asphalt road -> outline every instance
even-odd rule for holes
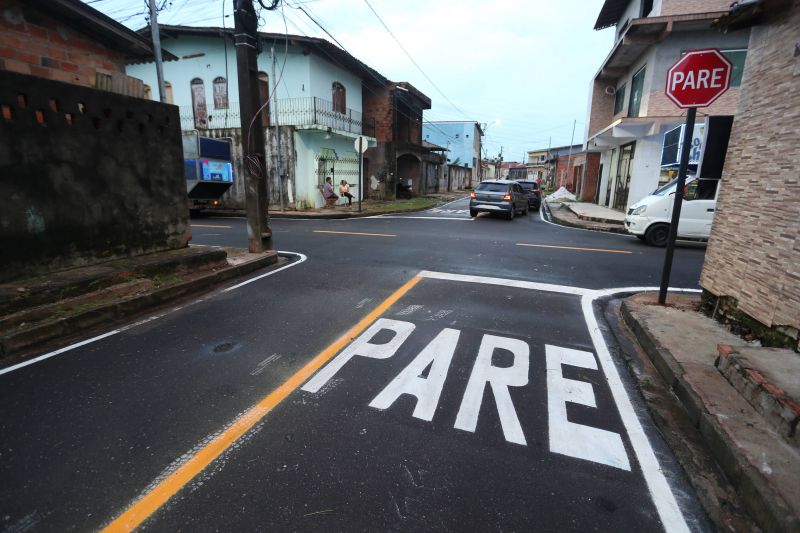
[[[137,526],[153,531],[572,530],[704,530],[708,526],[676,463],[654,429],[625,371],[612,356],[615,347],[602,322],[603,290],[657,286],[664,253],[632,238],[560,227],[541,220],[537,214],[509,221],[483,216],[470,220],[464,200],[427,212],[347,220],[272,220],[276,248],[302,254],[289,268],[114,335],[102,338],[0,376],[0,531],[86,531]],[[193,244],[243,247],[246,237],[242,218],[195,218]],[[672,287],[696,288],[705,248],[685,244],[676,251]]]

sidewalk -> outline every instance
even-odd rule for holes
[[[403,213],[421,211],[426,210],[465,197],[467,192],[456,192],[441,194],[437,193],[409,199],[386,201],[366,200],[362,201],[362,211],[358,212],[358,204],[356,200],[351,207],[341,203],[332,208],[320,208],[300,210],[288,210],[284,211],[271,207],[269,213],[270,218],[303,219],[340,219],[364,217],[385,214]],[[203,211],[204,216],[225,216],[229,215],[244,216],[244,211],[216,209]]]
[[[549,212],[554,222],[566,226],[592,230],[626,234],[624,223],[624,213],[594,204],[570,202],[545,202],[545,207]]]
[[[0,284],[0,365],[14,364],[32,356],[34,351],[41,351],[57,340],[61,344],[99,326],[114,322],[125,321],[165,304],[172,304],[182,298],[208,291],[221,282],[279,262],[277,252],[272,251],[254,255],[242,249],[223,249],[207,247],[190,247],[181,249],[124,259],[56,272],[41,277],[17,280]]]
[[[753,346],[698,311],[699,296],[671,296],[666,307],[656,305],[656,294],[646,293],[627,298],[621,305],[622,318],[680,403],[752,518],[764,531],[800,531],[800,438],[797,425],[800,415],[800,355],[791,351]],[[677,428],[661,428],[666,432],[674,432]]]

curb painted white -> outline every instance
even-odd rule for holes
[[[210,294],[192,301],[184,305],[173,308],[163,313],[151,316],[119,328],[47,353],[11,366],[0,369],[0,376],[42,361],[72,350],[128,330],[140,325],[154,321],[172,313],[193,305],[207,300],[219,294],[230,291],[279,272],[286,269],[306,261],[307,256],[301,253],[285,251],[278,251],[279,254],[298,256],[298,260],[275,270],[262,274],[233,286],[226,288],[221,291],[216,291]]]

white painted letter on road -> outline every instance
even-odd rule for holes
[[[479,351],[469,379],[454,427],[471,432],[475,431],[484,391],[486,384],[490,385],[495,399],[501,424],[505,438],[509,442],[526,445],[526,441],[512,402],[508,387],[519,387],[527,385],[529,365],[529,345],[524,341],[487,334],[483,336]],[[492,367],[492,357],[496,349],[509,350],[513,356],[513,364],[508,367]]]
[[[596,408],[596,401],[591,383],[563,378],[562,368],[564,364],[577,367],[597,370],[597,364],[593,355],[588,352],[546,345],[547,383],[550,451],[556,453],[599,463],[626,470],[630,470],[629,460],[621,438],[619,434],[597,428],[571,422],[567,418],[566,402],[570,402]]]
[[[386,359],[394,355],[398,349],[415,329],[415,324],[409,322],[380,318],[345,349],[308,381],[301,389],[308,392],[316,393],[351,359],[357,355],[377,359]],[[389,330],[395,333],[391,340],[382,344],[375,344],[370,341],[382,330]]]
[[[403,394],[409,394],[414,396],[418,399],[412,416],[423,420],[431,421],[435,412],[460,334],[459,330],[445,328],[393,379],[369,405],[379,409],[387,409]],[[429,365],[431,367],[427,377],[420,376]]]

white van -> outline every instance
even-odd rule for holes
[[[630,206],[625,219],[625,226],[628,231],[649,244],[656,246],[663,246],[667,244],[677,178],[657,189],[651,194]],[[715,211],[719,179],[696,179],[693,175],[686,178],[686,187],[678,229],[678,238],[683,238],[703,240],[708,239]]]

